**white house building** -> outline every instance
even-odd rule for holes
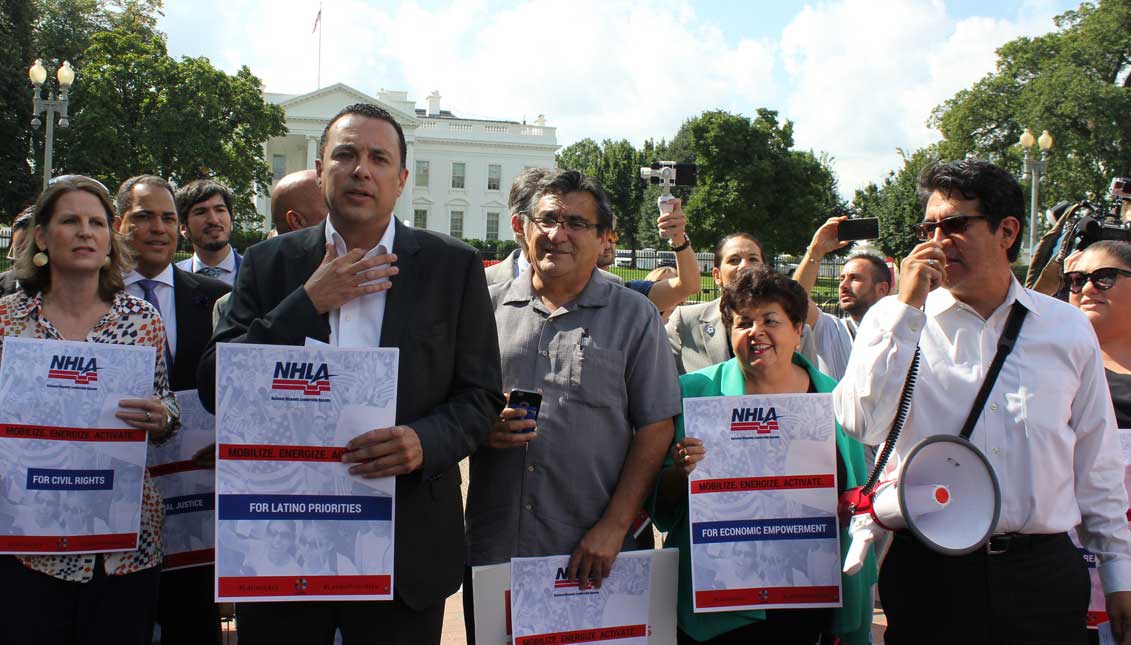
[[[404,130],[409,178],[394,213],[402,222],[466,239],[513,239],[507,206],[510,184],[519,173],[530,167],[554,167],[557,145],[555,128],[546,126],[541,116],[532,124],[499,120],[463,119],[441,108],[441,96],[435,91],[427,98],[427,109],[417,109],[404,91],[380,91],[375,98],[340,83],[304,95],[265,94],[265,99],[284,108],[288,134],[268,140],[263,151],[276,181],[286,174],[315,166],[322,131],[330,119],[347,105],[362,102],[379,105],[391,113]],[[259,196],[256,206],[270,229],[270,204],[268,196]]]

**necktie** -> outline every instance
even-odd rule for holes
[[[219,279],[225,272],[222,268],[216,267],[205,266],[198,269],[196,273],[210,278]]]
[[[154,280],[143,279],[136,282],[142,288],[144,299],[154,307],[160,315],[164,318],[156,293],[155,288],[160,283]],[[168,339],[166,339],[165,350],[165,358],[167,371],[172,369],[172,356],[169,348]]]

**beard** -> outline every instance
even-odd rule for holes
[[[221,241],[212,241],[197,245],[208,251],[218,251],[229,245],[229,240],[225,240]]]

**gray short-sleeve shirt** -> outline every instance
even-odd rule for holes
[[[538,422],[538,437],[525,447],[500,450],[481,445],[471,458],[469,495],[466,512],[470,564],[478,566],[508,561],[511,557],[570,554],[587,530],[600,519],[617,485],[636,429],[676,416],[681,408],[676,368],[658,312],[647,298],[594,274],[581,294],[572,302],[551,313],[532,290],[530,269],[514,280],[490,286],[499,337],[504,393],[516,388],[541,392],[543,396]]]

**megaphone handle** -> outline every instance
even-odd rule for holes
[[[911,400],[917,379],[920,360],[920,349],[917,344],[900,397],[896,415],[882,449],[876,461],[871,474],[862,489],[863,495],[870,495],[874,490],[884,469],[888,462],[897,442],[910,409]]]

